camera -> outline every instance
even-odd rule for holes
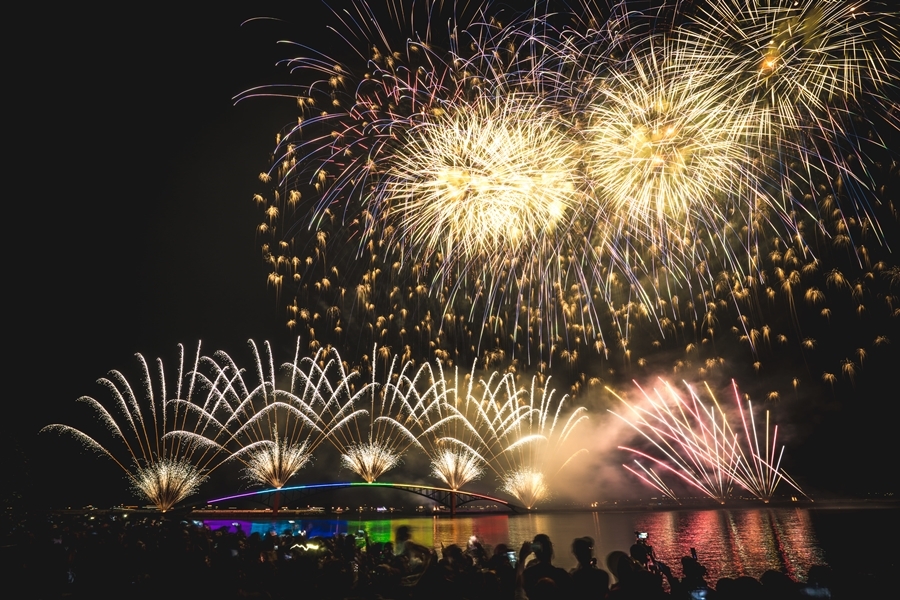
[[[648,532],[639,532],[635,531],[636,539],[639,540],[647,540],[648,538]]]

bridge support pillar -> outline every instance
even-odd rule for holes
[[[450,512],[451,516],[456,516],[456,507],[457,501],[456,492],[455,490],[450,492]]]

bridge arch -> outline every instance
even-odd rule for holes
[[[502,499],[475,492],[415,484],[376,482],[369,483],[355,482],[335,482],[331,483],[308,484],[252,491],[208,500],[206,504],[218,504],[232,500],[253,499],[268,504],[267,499],[286,494],[296,501],[314,494],[331,489],[352,488],[384,488],[401,490],[426,497],[437,503],[450,509],[451,515],[455,514],[457,507],[475,501],[484,500],[503,505],[515,513],[526,512],[524,508]]]

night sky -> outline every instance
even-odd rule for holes
[[[7,116],[15,167],[6,171],[13,193],[6,197],[7,263],[12,272],[5,294],[13,303],[7,306],[8,391],[2,443],[5,467],[3,500],[57,506],[99,503],[111,496],[92,488],[108,488],[118,501],[125,479],[114,464],[79,450],[76,443],[37,431],[52,422],[97,428],[74,401],[81,395],[104,396],[95,380],[114,368],[136,375],[135,352],[174,364],[178,342],[191,349],[201,339],[206,350],[224,349],[247,359],[246,340],[271,340],[281,361],[290,359],[295,339],[284,326],[283,309],[267,286],[254,227],[261,217],[250,198],[258,189],[257,173],[268,168],[276,133],[298,114],[291,100],[256,99],[234,104],[234,95],[255,86],[292,80],[275,62],[295,54],[277,40],[289,39],[315,46],[323,43],[328,9],[316,2],[263,4],[202,14],[153,7],[114,16],[78,5],[52,13],[24,15],[10,26],[24,29],[24,44],[7,57],[16,84],[9,92],[15,107]],[[860,496],[897,490],[897,470],[887,459],[894,451],[900,335],[895,335],[888,348],[869,362],[854,386],[841,385],[838,398],[816,407],[807,398],[788,411],[800,445],[789,446],[794,476],[826,494]],[[802,376],[816,395],[829,392],[813,370]],[[896,252],[900,247],[897,219],[883,223]],[[241,25],[246,19],[261,16],[283,18]],[[885,331],[898,332],[896,316]]]

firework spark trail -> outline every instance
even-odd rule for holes
[[[692,387],[688,386],[688,400],[680,394],[669,383],[663,381],[666,397],[657,389],[652,396],[639,387],[645,401],[644,406],[634,406],[607,388],[616,397],[630,410],[630,418],[611,412],[631,426],[663,456],[624,446],[619,447],[651,461],[711,498],[723,503],[732,496],[735,483],[766,503],[771,499],[778,484],[783,480],[803,494],[801,488],[780,468],[783,446],[775,461],[777,430],[769,444],[769,417],[767,411],[764,447],[761,452],[755,421],[749,401],[745,412],[741,404],[736,384],[732,382],[737,408],[740,413],[743,437],[737,433],[709,387],[705,386],[713,404],[707,408]],[[625,466],[645,482],[673,499],[677,499],[671,489],[659,476],[636,461],[644,476]],[[750,426],[746,424],[749,411]]]
[[[823,285],[815,270],[831,251],[852,253],[865,286],[873,287],[890,259],[881,219],[895,219],[889,192],[875,181],[895,175],[896,155],[879,136],[880,120],[896,128],[897,13],[883,13],[874,2],[838,3],[803,0],[796,2],[680,4],[654,16],[592,5],[577,14],[519,16],[502,26],[484,6],[474,19],[451,18],[446,37],[436,9],[425,16],[430,33],[422,37],[406,14],[383,19],[362,1],[340,16],[341,43],[357,52],[358,60],[338,62],[306,47],[288,66],[301,78],[298,86],[251,90],[246,97],[274,92],[299,101],[304,117],[279,137],[269,193],[255,198],[267,214],[260,228],[272,287],[289,293],[287,323],[307,336],[311,353],[327,343],[364,352],[374,344],[394,346],[402,356],[419,355],[492,369],[507,358],[584,368],[596,357],[626,368],[644,363],[652,347],[710,348],[706,361],[696,361],[697,349],[673,367],[699,363],[699,378],[721,363],[723,332],[750,349],[755,369],[764,363],[768,338],[789,349],[790,331],[775,331],[766,303],[786,303],[793,331],[802,328],[795,304],[802,286]],[[517,254],[478,251],[495,242],[502,247],[513,229],[440,228],[402,211],[404,194],[395,194],[421,173],[401,165],[413,178],[392,180],[405,147],[410,161],[435,157],[422,142],[442,124],[473,123],[521,108],[554,125],[547,138],[576,140],[573,165],[550,171],[573,173],[574,196],[552,228],[524,228]],[[449,162],[450,168],[422,169],[423,197],[472,196],[487,176]],[[771,40],[783,45],[774,68],[761,69]],[[462,143],[482,132],[473,125],[459,128]],[[607,144],[611,151],[590,151],[592,143]],[[832,319],[833,306],[820,307],[823,318]],[[536,185],[536,198],[547,198],[547,189]],[[528,187],[511,178],[516,194]],[[858,301],[857,315],[873,308]],[[636,135],[615,136],[615,126]],[[879,243],[862,245],[873,232]],[[477,147],[464,155],[480,159]],[[854,374],[849,362],[839,372]]]
[[[245,476],[251,483],[260,483],[279,488],[311,461],[316,448],[336,430],[357,417],[342,400],[346,400],[350,379],[342,376],[336,389],[327,381],[336,362],[323,351],[299,360],[299,346],[294,361],[283,366],[290,371],[290,388],[286,391],[279,386],[270,344],[264,343],[265,354],[261,355],[255,341],[250,343],[254,360],[256,383],[249,387],[244,373],[227,353],[219,352],[214,357],[203,359],[212,374],[205,379],[217,398],[212,412],[225,414],[219,426],[204,432],[210,443],[230,452],[229,460],[237,460],[244,465]]]
[[[884,244],[885,240],[870,204],[875,186],[870,175],[854,166],[866,163],[866,155],[884,144],[875,122],[885,118],[889,127],[896,129],[895,103],[886,93],[897,88],[894,83],[900,58],[896,27],[896,12],[886,12],[878,3],[865,0],[838,2],[803,0],[796,2],[748,3],[732,1],[703,4],[687,14],[681,32],[687,43],[715,55],[725,78],[736,87],[735,100],[740,109],[754,114],[760,141],[758,153],[773,171],[772,180],[781,179],[782,195],[793,200],[789,210],[816,212],[804,199],[817,181],[831,181],[836,197],[844,201],[843,211],[870,222]]]
[[[195,492],[211,471],[218,466],[222,450],[204,442],[198,433],[216,425],[216,418],[205,409],[211,402],[210,394],[202,398],[196,384],[196,370],[186,370],[184,348],[179,344],[179,365],[176,377],[175,398],[168,398],[165,371],[162,361],[158,359],[156,385],[149,365],[142,355],[136,355],[141,368],[143,395],[139,398],[124,375],[118,371],[111,371],[109,377],[97,381],[111,392],[113,402],[110,408],[91,397],[83,396],[77,400],[90,406],[111,435],[111,443],[103,444],[94,437],[68,425],[52,424],[40,430],[73,436],[87,448],[111,459],[124,471],[136,492],[165,512]],[[195,434],[189,437],[172,434],[181,430]],[[200,361],[200,346],[198,342],[194,366]]]
[[[392,270],[400,268],[426,286],[428,293],[445,295],[441,311],[446,314],[457,297],[481,297],[484,307],[471,306],[466,318],[488,322],[514,296],[525,300],[516,310],[523,314],[552,304],[557,288],[568,289],[570,277],[588,293],[588,277],[580,273],[580,262],[558,260],[579,253],[584,237],[571,228],[584,202],[579,198],[585,186],[579,184],[577,146],[552,102],[536,94],[545,87],[540,60],[516,58],[530,40],[514,29],[501,27],[478,12],[468,27],[453,18],[449,51],[443,54],[427,40],[410,42],[399,53],[376,21],[349,19],[342,24],[376,46],[364,77],[325,57],[301,58],[289,62],[293,71],[323,73],[325,78],[299,88],[302,105],[317,112],[280,138],[274,177],[278,187],[273,204],[258,194],[257,201],[266,205],[267,220],[259,229],[276,241],[263,249],[273,270],[269,282],[279,290],[285,285],[304,287],[311,273],[329,272],[324,260],[328,238],[356,239],[333,250],[332,265],[354,244],[358,246],[357,260],[377,245],[379,254],[389,253]],[[296,247],[299,236],[317,239],[315,251],[304,260]],[[597,330],[596,317],[586,303],[578,318]],[[304,193],[316,197],[308,212],[299,211]],[[470,56],[462,56],[460,38],[469,38]],[[356,11],[370,16],[367,5],[359,2]],[[265,89],[249,91],[243,98],[268,93]],[[298,230],[316,228],[316,237]]]
[[[566,446],[570,436],[576,427],[588,418],[584,407],[578,407],[563,419],[567,396],[554,400],[555,390],[542,389],[538,387],[538,379],[534,376],[529,390],[520,393],[515,390],[511,378],[501,381],[508,399],[503,403],[494,402],[489,405],[502,444],[503,450],[494,462],[502,466],[494,469],[501,473],[501,489],[517,498],[529,508],[549,498],[550,484],[554,478],[577,457],[588,451],[581,449],[572,454],[567,454]],[[519,396],[528,393],[528,400],[522,404]]]
[[[400,463],[403,455],[411,446],[420,447],[418,439],[408,426],[415,413],[415,407],[411,405],[408,390],[404,384],[409,381],[407,371],[414,367],[410,362],[403,363],[398,370],[398,357],[391,355],[389,349],[375,347],[371,360],[372,380],[348,399],[340,410],[345,414],[356,415],[347,426],[334,428],[328,438],[341,453],[342,464],[370,483]],[[379,361],[389,365],[382,384],[378,380],[376,367]],[[365,402],[368,396],[368,410],[355,408]]]
[[[483,475],[486,460],[484,456],[488,444],[471,420],[467,410],[471,403],[465,402],[460,409],[458,371],[455,378],[455,385],[449,386],[444,377],[442,365],[439,360],[434,370],[429,362],[423,364],[411,378],[406,374],[396,387],[405,391],[405,402],[408,408],[405,423],[418,439],[420,449],[424,451],[430,460],[432,474],[452,489],[459,489],[468,482],[479,478]]]
[[[678,502],[678,499],[674,492],[652,468],[648,468],[644,466],[636,459],[635,463],[642,473],[637,471],[628,465],[623,464],[624,468],[664,495]]]

